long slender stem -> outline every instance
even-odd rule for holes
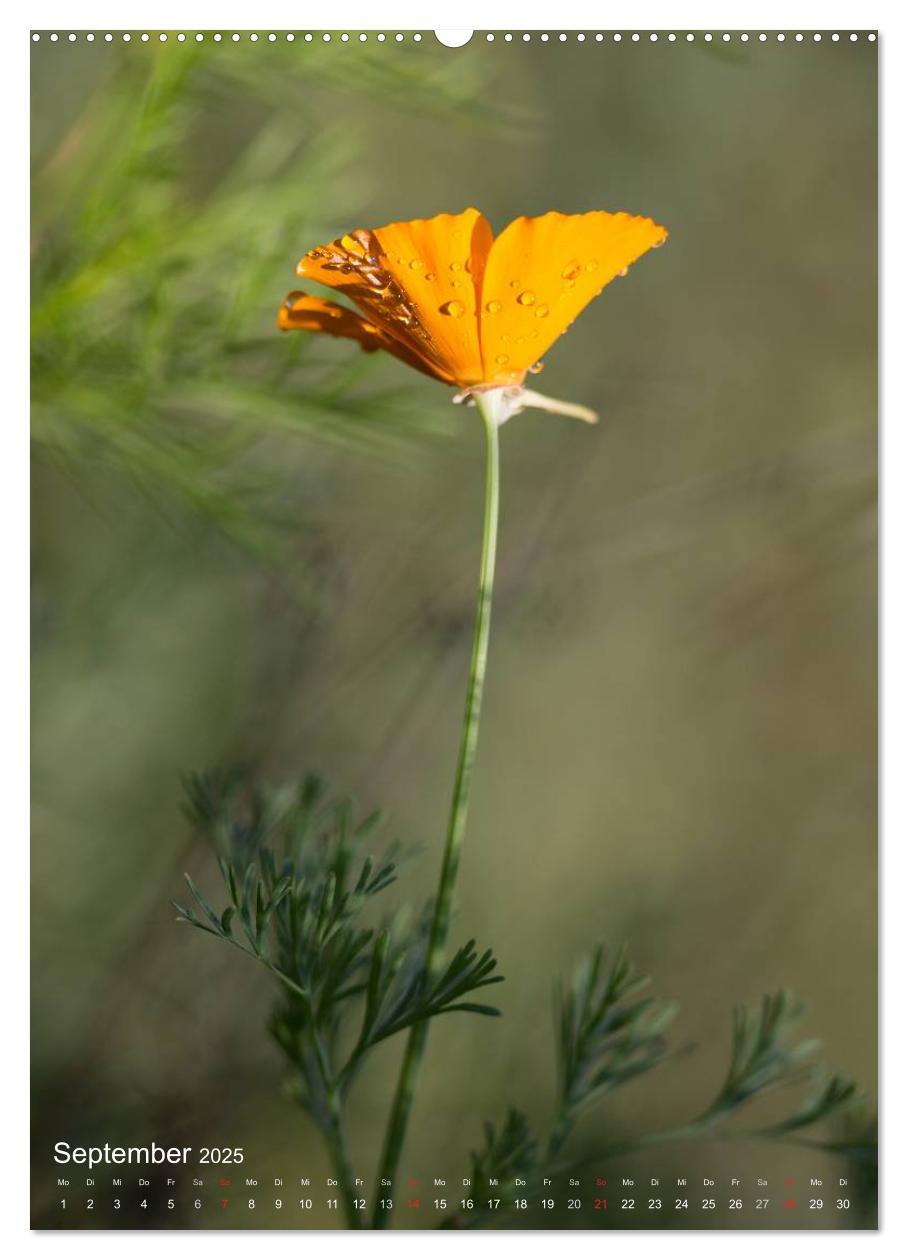
[[[364,1228],[364,1220],[361,1212],[355,1204],[357,1194],[347,1146],[344,1119],[340,1092],[332,1071],[326,1047],[314,1023],[314,1013],[310,1010],[313,1025],[309,1040],[316,1062],[324,1091],[330,1125],[324,1132],[334,1168],[339,1182],[347,1227],[357,1229]]]
[[[328,1093],[328,1103],[331,1119],[331,1128],[327,1136],[333,1163],[340,1185],[347,1228],[360,1229],[364,1227],[363,1216],[356,1205],[357,1189],[354,1183],[354,1175],[347,1148],[342,1110],[336,1088],[332,1087]]]
[[[476,395],[476,405],[484,423],[486,442],[485,506],[479,583],[467,694],[447,836],[427,950],[424,983],[429,984],[440,972],[464,837],[477,744],[488,648],[498,524],[499,482],[498,426],[493,398]],[[428,1020],[413,1026],[403,1057],[379,1169],[378,1193],[373,1218],[373,1228],[385,1228],[392,1209],[381,1205],[392,1201],[394,1183],[404,1144],[415,1091],[416,1080],[428,1035]]]

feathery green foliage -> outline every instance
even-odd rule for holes
[[[349,798],[327,799],[323,783],[310,775],[297,787],[255,789],[239,771],[194,776],[187,781],[188,814],[195,827],[215,845],[229,902],[216,910],[188,874],[186,878],[195,906],[175,905],[180,919],[242,950],[269,970],[279,987],[270,1028],[290,1067],[292,1092],[323,1130],[331,1126],[327,1092],[333,1088],[342,1099],[370,1049],[421,1021],[458,1011],[497,1016],[497,1008],[471,999],[476,992],[501,981],[491,950],[479,954],[473,940],[458,949],[437,979],[426,980],[427,918],[381,913],[380,896],[395,880],[400,847],[372,848],[383,821],[378,812],[356,822],[354,804]]]
[[[488,1222],[482,1191],[493,1185],[500,1209],[518,1183],[523,1197],[556,1168],[573,1169],[590,1159],[563,1153],[582,1113],[613,1090],[660,1065],[672,1056],[664,1036],[678,1010],[674,1004],[637,996],[650,984],[650,977],[636,975],[623,949],[616,952],[610,964],[602,946],[578,964],[570,983],[557,993],[559,1082],[554,1119],[546,1142],[537,1140],[525,1115],[511,1107],[500,1130],[486,1122],[482,1149],[471,1154],[475,1209],[448,1219],[446,1226],[477,1227]],[[730,1065],[714,1101],[701,1115],[680,1126],[606,1143],[594,1158],[606,1158],[673,1141],[689,1141],[711,1136],[763,1138],[805,1143],[871,1165],[876,1159],[875,1123],[866,1119],[855,1129],[860,1099],[856,1083],[843,1075],[829,1076],[817,1059],[818,1041],[793,1039],[795,1027],[805,1008],[784,991],[766,996],[758,1010],[736,1007],[733,1013]],[[752,1101],[780,1087],[808,1081],[808,1090],[790,1113],[770,1126],[754,1129],[724,1127]],[[844,1136],[829,1141],[804,1137],[802,1132],[830,1119],[844,1124]]]
[[[715,1100],[704,1114],[703,1120],[719,1119],[736,1111],[753,1097],[784,1085],[796,1083],[811,1073],[811,1061],[819,1047],[819,1042],[809,1040],[790,1044],[788,1033],[804,1013],[805,1007],[784,990],[764,997],[760,1010],[752,1011],[741,1005],[733,1010],[732,1052],[727,1076]],[[839,1095],[835,1090],[829,1099]]]
[[[340,46],[169,43],[79,51],[82,57],[98,56],[91,93],[34,171],[32,326],[33,438],[46,457],[63,462],[111,463],[137,481],[157,502],[187,505],[245,545],[259,549],[273,544],[288,514],[286,441],[304,438],[381,454],[433,422],[410,382],[388,389],[375,356],[342,353],[323,339],[279,335],[275,325],[278,302],[293,285],[293,265],[307,247],[351,228],[349,217],[368,195],[359,158],[366,137],[349,120],[371,107],[442,114],[454,125],[491,127],[493,115],[480,103],[476,75],[427,42],[402,53],[371,45],[358,48],[355,60]]]
[[[470,1159],[473,1184],[487,1185],[496,1180],[510,1182],[521,1173],[536,1166],[539,1152],[538,1143],[525,1116],[511,1107],[499,1131],[491,1122],[486,1122],[484,1129],[484,1144],[480,1149],[471,1152]]]
[[[382,912],[380,895],[395,882],[400,846],[374,847],[383,819],[377,812],[359,821],[349,798],[329,799],[321,780],[309,775],[298,785],[260,789],[240,770],[195,775],[187,780],[187,817],[215,846],[229,901],[223,910],[212,905],[187,874],[195,907],[176,906],[180,919],[241,949],[271,971],[278,989],[270,1029],[289,1066],[289,1090],[327,1137],[343,1176],[343,1109],[349,1087],[370,1051],[389,1037],[442,1014],[461,1011],[497,1016],[497,1009],[472,999],[476,991],[502,981],[490,950],[480,954],[472,940],[458,950],[436,979],[426,978],[427,916]],[[448,1218],[444,1226],[475,1227],[487,1222],[482,1189],[493,1185],[500,1204],[519,1183],[522,1196],[557,1169],[573,1169],[590,1156],[570,1153],[570,1144],[582,1116],[616,1090],[691,1048],[670,1046],[668,1036],[678,1005],[646,994],[652,979],[636,972],[623,947],[611,954],[601,945],[579,962],[567,983],[556,985],[557,1085],[550,1129],[538,1137],[523,1112],[511,1106],[502,1124],[485,1123],[482,1145],[470,1153],[475,1208]],[[796,1036],[805,1007],[784,990],[765,997],[758,1009],[734,1008],[729,1066],[714,1098],[705,1110],[679,1126],[606,1142],[595,1157],[609,1157],[665,1143],[716,1136],[757,1138],[811,1145],[869,1165],[876,1158],[875,1124],[863,1113],[856,1082],[840,1074],[830,1075],[818,1060],[819,1042]],[[739,1120],[753,1102],[785,1087],[807,1085],[784,1117],[762,1127],[748,1128]],[[832,1138],[815,1137],[817,1125],[837,1121],[841,1131]]]
[[[651,982],[649,977],[636,975],[623,949],[617,953],[607,970],[605,951],[601,946],[579,964],[564,994],[558,988],[560,1092],[559,1125],[549,1149],[552,1154],[561,1146],[561,1133],[565,1134],[573,1127],[581,1113],[611,1090],[658,1065],[667,1055],[664,1032],[677,1014],[676,1005],[638,996]]]

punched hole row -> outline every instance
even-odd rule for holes
[[[366,42],[372,39],[380,43],[389,41],[403,43],[409,39],[418,44],[424,39],[421,32],[388,34],[379,32],[352,34],[344,32],[336,36],[330,33],[263,33],[253,32],[237,33],[177,33],[172,36],[164,31],[154,35],[148,33],[96,34],[92,32],[48,33],[33,32],[30,37],[34,43],[46,39],[53,42],[101,41],[109,43],[119,40],[126,43],[134,41],[145,43],[154,41],[165,43],[172,39],[176,42],[243,42],[294,42],[298,39],[304,42]],[[485,35],[486,42],[519,40],[527,43],[536,40],[540,42],[602,42],[695,42],[698,38],[706,42],[780,42],[822,42],[825,38],[834,43],[842,41],[856,43],[863,37],[854,31],[849,34],[835,32],[793,33],[727,33],[715,34],[710,32],[692,33],[599,33],[571,32],[551,33],[545,32],[501,33],[490,32]],[[872,43],[877,39],[876,33],[870,32],[866,34],[866,41]]]

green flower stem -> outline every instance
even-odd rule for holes
[[[499,490],[499,453],[498,426],[493,396],[477,394],[474,400],[485,427],[486,447],[485,503],[480,572],[469,679],[448,830],[427,951],[424,984],[429,984],[440,973],[463,843],[478,738],[480,715],[488,649],[498,524]],[[392,1197],[414,1097],[416,1079],[427,1041],[428,1023],[427,1019],[413,1026],[406,1045],[380,1163],[378,1195],[373,1220],[374,1229],[386,1227],[392,1210],[381,1206]]]
[[[347,1146],[342,1103],[339,1089],[332,1072],[326,1048],[317,1030],[313,1030],[309,1041],[316,1061],[324,1090],[329,1122],[324,1132],[336,1175],[340,1184],[341,1195],[347,1227],[357,1229],[365,1227],[361,1212],[355,1205],[355,1200],[358,1196]]]
[[[355,1185],[354,1176],[347,1147],[341,1103],[336,1086],[331,1086],[327,1092],[327,1101],[330,1115],[331,1127],[327,1135],[327,1139],[335,1171],[339,1180],[347,1228],[360,1229],[364,1227],[364,1221],[361,1213],[355,1205],[355,1201],[360,1192]]]

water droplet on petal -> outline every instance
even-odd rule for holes
[[[582,268],[580,261],[576,259],[572,259],[563,269],[561,275],[563,279],[568,280],[574,279],[579,275]]]
[[[520,305],[525,306],[532,306],[536,301],[536,294],[531,290],[525,290],[518,295],[517,300]]]
[[[538,305],[534,313],[537,318],[544,318],[548,316],[549,312],[549,308],[546,304]]]
[[[617,276],[620,278],[626,277],[628,274],[628,267],[625,267],[617,272]]]
[[[472,258],[465,260],[464,267],[465,271],[469,274],[473,273],[474,266]]]
[[[410,261],[409,266],[410,270],[415,271],[419,271],[423,269],[423,264],[421,260],[417,258]]]
[[[435,273],[431,272],[426,272],[424,277],[427,282],[433,282],[436,278]]]
[[[544,368],[544,364],[542,360],[540,360],[533,364],[528,368],[529,372],[533,374],[537,374],[541,372]]]
[[[463,316],[465,312],[465,308],[463,304],[456,300],[444,303],[439,309],[441,314],[455,318]]]
[[[585,268],[586,272],[591,273],[597,270],[599,265],[597,260],[593,259],[586,263]]]
[[[449,268],[450,271],[455,273],[462,270],[462,265],[459,261],[454,261],[450,263]]]
[[[500,365],[506,365],[509,361],[509,356],[505,354],[501,354],[496,357],[496,363]]]
[[[486,305],[485,309],[490,314],[495,314],[501,310],[501,303],[496,300],[490,300]]]
[[[518,281],[514,280],[513,280],[509,282],[509,287],[513,289],[518,287]]]

